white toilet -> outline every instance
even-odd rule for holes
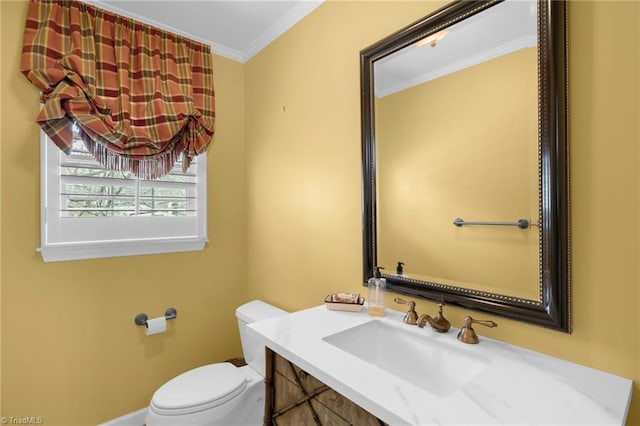
[[[208,365],[190,370],[172,379],[160,387],[153,395],[146,417],[146,426],[218,425],[222,426],[239,425],[246,426],[262,424],[264,411],[264,384],[265,364],[264,347],[259,342],[247,335],[247,324],[256,321],[286,314],[286,312],[256,299],[237,308],[236,313],[244,357],[248,365],[239,367],[227,362]]]

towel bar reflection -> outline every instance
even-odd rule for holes
[[[148,318],[147,314],[143,313],[138,313],[140,314],[137,314],[134,320],[135,324],[140,326],[145,325],[143,326],[148,327],[147,322]],[[165,312],[164,316],[168,320],[175,319],[177,316],[177,310],[174,308],[168,308]]]
[[[518,219],[517,222],[496,222],[474,221],[466,221],[461,218],[456,218],[453,222],[454,225],[460,227],[464,225],[470,225],[493,226],[512,226],[517,227],[521,229],[525,229],[529,228],[530,224],[529,220],[525,219]]]

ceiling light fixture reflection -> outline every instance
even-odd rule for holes
[[[428,44],[432,47],[435,47],[439,41],[445,37],[448,33],[448,31],[446,30],[442,30],[438,32],[430,35],[418,41],[416,44],[417,47],[420,47],[424,45]]]

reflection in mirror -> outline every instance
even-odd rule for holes
[[[390,271],[399,260],[405,262],[404,274],[418,279],[537,300],[539,299],[538,260],[538,228],[477,226],[455,227],[453,221],[457,217],[505,222],[522,217],[538,224],[537,97],[536,1],[506,1],[449,27],[427,44],[422,40],[374,62],[378,227],[378,264]]]
[[[363,105],[364,273],[365,283],[375,264],[384,267],[390,288],[401,293],[430,298],[436,298],[570,332],[568,293],[568,219],[566,155],[566,104],[551,104],[554,94],[564,100],[566,93],[564,2],[541,3],[519,0],[500,2],[455,2],[361,52]],[[458,220],[490,222],[486,225],[453,225]],[[526,218],[527,226],[505,226]],[[394,274],[398,262],[404,263],[402,275]]]

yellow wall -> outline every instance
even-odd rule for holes
[[[453,219],[460,217],[468,221],[479,220],[513,222],[522,217],[536,223],[538,215],[538,179],[537,48],[526,48],[489,60],[393,94],[376,99],[375,113],[377,216],[377,265],[385,268],[388,273],[394,273],[397,262],[403,261],[405,275],[414,278],[535,300],[539,300],[539,228],[453,226]]]
[[[441,2],[332,2],[324,4],[246,65],[249,270],[249,295],[280,303],[292,310],[318,305],[331,289],[361,290],[361,256],[359,51],[397,29],[435,9]],[[571,131],[573,317],[574,333],[569,335],[500,318],[492,318],[501,325],[482,334],[640,381],[640,327],[637,314],[640,301],[639,240],[640,197],[638,137],[639,15],[639,2],[571,2],[569,6]],[[447,306],[445,314],[459,327],[466,310]],[[628,424],[640,424],[640,399],[634,397]],[[433,303],[419,302],[417,312],[436,312]]]
[[[218,57],[214,58],[218,114],[215,140],[209,151],[208,198],[209,244],[200,252],[44,264],[35,250],[39,242],[39,132],[34,120],[39,108],[38,92],[19,72],[22,33],[28,3],[1,1],[2,62],[2,131],[1,136],[2,198],[2,416],[42,416],[47,425],[92,425],[145,407],[156,387],[177,374],[200,365],[241,355],[234,309],[247,299],[246,274],[246,242],[244,180],[244,70],[241,64]],[[146,337],[143,328],[133,324],[136,313],[144,312],[153,317],[161,315],[169,305],[178,309],[178,319],[168,322],[168,333]]]
[[[17,72],[26,3],[1,1],[0,5],[2,122],[0,145],[2,329],[2,416],[43,416],[50,425],[91,425],[142,408],[158,384],[182,370],[240,354],[233,309],[245,299],[260,297],[289,311],[314,306],[332,289],[360,290],[361,272],[359,50],[445,3],[441,2],[328,2],[243,66],[216,56],[218,130],[209,160],[209,244],[204,252],[49,264],[43,264],[34,250],[39,241],[38,129],[32,122],[38,108],[37,91]],[[501,326],[484,334],[640,381],[640,278],[639,176],[640,154],[638,150],[640,9],[638,2],[570,2],[570,32],[573,242],[574,332],[571,336],[495,317]],[[165,335],[146,337],[133,324],[134,314],[144,311],[155,317],[172,304],[180,313]],[[448,306],[445,311],[455,325],[459,325],[465,311]],[[640,403],[635,397],[628,424],[640,424]],[[419,302],[418,312],[435,312],[433,303]]]
[[[246,105],[247,183],[249,294],[280,305],[289,310],[318,305],[331,289],[350,287],[360,290],[362,259],[361,237],[359,51],[434,7],[437,3],[395,2],[326,2],[246,64]]]

